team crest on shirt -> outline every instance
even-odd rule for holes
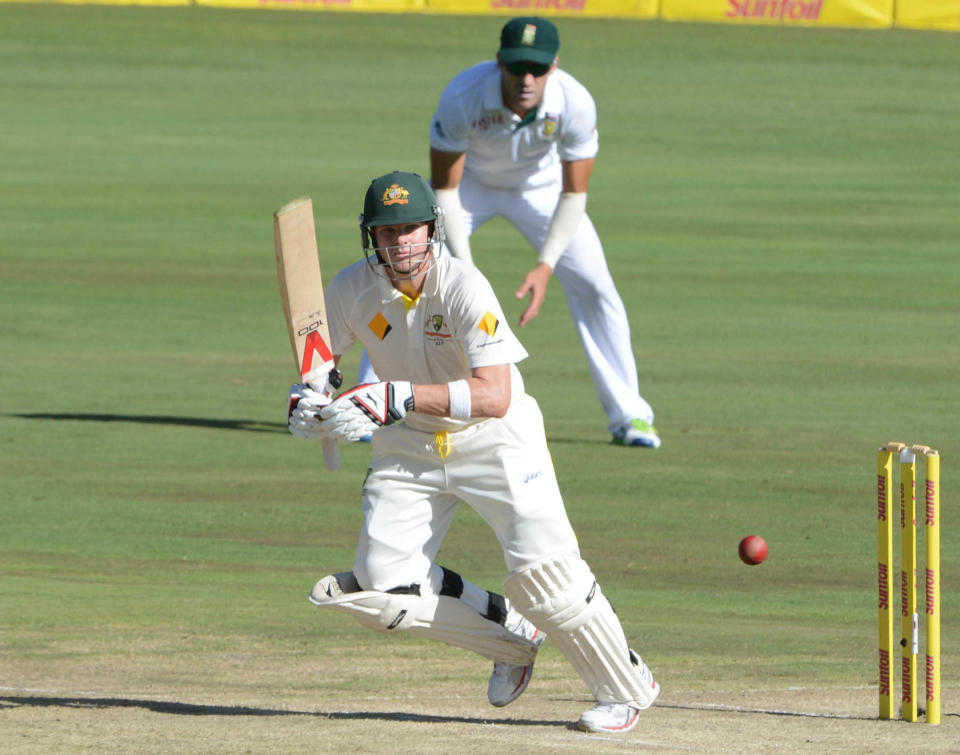
[[[382,199],[383,204],[387,206],[395,204],[407,204],[409,201],[409,191],[400,185],[395,183],[385,189]]]
[[[556,133],[559,121],[559,115],[551,114],[546,114],[543,126],[543,132],[544,136],[551,137]]]
[[[442,314],[434,314],[429,317],[427,325],[424,332],[426,338],[436,344],[442,344],[452,337],[448,327]]]

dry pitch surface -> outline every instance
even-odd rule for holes
[[[876,688],[867,686],[793,686],[746,679],[738,685],[673,683],[666,668],[658,670],[664,689],[655,706],[643,715],[639,727],[625,736],[598,736],[577,731],[572,723],[591,702],[583,686],[553,647],[544,646],[531,686],[523,697],[506,709],[491,708],[484,697],[488,664],[467,654],[442,648],[426,662],[433,645],[362,636],[358,647],[317,657],[314,651],[287,652],[226,643],[217,651],[176,648],[177,641],[142,638],[125,647],[88,648],[80,657],[63,641],[42,658],[4,658],[4,682],[0,689],[0,751],[14,753],[197,753],[536,752],[637,751],[737,753],[798,752],[960,752],[960,715],[950,703],[957,691],[948,688],[942,726],[876,720]]]

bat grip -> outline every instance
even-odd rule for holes
[[[332,438],[324,438],[322,441],[322,448],[325,467],[329,471],[336,471],[340,469],[340,456],[336,440]]]
[[[324,438],[322,441],[322,449],[325,467],[329,471],[338,471],[341,465],[339,451],[336,440],[332,438]],[[339,388],[342,383],[342,374],[335,368],[329,370],[326,377],[321,382],[326,383],[328,382],[333,389]],[[322,387],[307,381],[314,389],[322,392],[325,386]]]

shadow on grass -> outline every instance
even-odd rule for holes
[[[794,711],[775,709],[756,708],[717,704],[672,704],[658,703],[656,707],[691,711],[725,713],[746,714],[756,714],[768,716],[776,716],[791,717],[875,721],[879,720],[877,716],[863,716],[833,713]],[[948,713],[942,713],[942,717],[955,716],[960,717],[960,714]],[[920,709],[920,718],[924,716],[924,711]]]
[[[156,415],[130,415],[99,413],[16,413],[9,416],[25,419],[56,420],[61,421],[83,421],[107,423],[116,422],[126,422],[146,424],[169,425],[260,432],[288,432],[286,424],[278,422],[267,422],[245,419],[218,419]]]
[[[572,729],[577,727],[569,721],[518,719],[491,719],[476,717],[435,715],[385,711],[312,711],[275,709],[246,706],[212,705],[124,698],[21,696],[0,696],[0,708],[35,707],[106,709],[111,708],[136,708],[158,713],[186,716],[284,717],[305,716],[335,720],[367,720],[422,723],[557,727]],[[877,717],[825,713],[753,708],[723,705],[691,705],[658,703],[657,707],[679,710],[771,716],[838,719],[873,721]],[[959,713],[943,713],[944,717],[960,717]]]
[[[27,419],[99,422],[103,423],[120,422],[197,427],[258,432],[277,432],[288,433],[287,425],[280,422],[267,422],[245,419],[218,419],[156,415],[130,415],[99,413],[12,413],[5,416]],[[594,445],[609,446],[627,454],[639,453],[647,449],[618,446],[606,438],[593,440],[580,437],[558,437],[548,436],[549,444]]]
[[[489,719],[476,717],[433,715],[384,711],[356,711],[352,712],[288,710],[242,706],[209,705],[121,698],[21,696],[0,696],[0,709],[22,706],[36,707],[89,708],[137,708],[159,713],[188,716],[286,717],[291,716],[307,716],[337,720],[368,720],[421,723],[452,723],[486,725],[572,727],[570,721],[556,721],[521,719]]]
[[[169,425],[260,432],[277,432],[288,433],[287,425],[280,422],[267,422],[245,419],[234,420],[156,415],[130,415],[99,413],[13,413],[5,416],[25,419],[102,422],[100,423],[126,422],[146,424]],[[590,440],[582,438],[548,437],[549,444],[602,445],[624,450],[628,453],[636,453],[638,449],[614,445],[609,439]]]

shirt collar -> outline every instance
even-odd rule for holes
[[[544,113],[557,114],[561,113],[563,96],[561,87],[558,80],[558,76],[559,68],[548,78],[543,97],[538,110],[538,116]]]
[[[440,266],[446,267],[446,257],[441,253],[428,272],[418,301],[423,298],[436,296],[440,287]],[[401,294],[392,284],[385,274],[376,271],[372,271],[378,280],[381,302],[387,303],[393,300],[402,298]]]

